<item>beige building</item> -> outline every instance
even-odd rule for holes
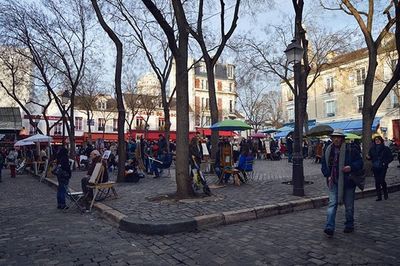
[[[328,65],[323,69],[313,85],[308,91],[308,98],[307,111],[309,116],[309,120],[315,119],[318,123],[325,123],[347,127],[348,131],[358,131],[352,128],[360,128],[362,116],[363,98],[364,84],[368,67],[368,50],[365,48],[348,53],[336,56],[333,55],[329,58]],[[399,108],[399,84],[390,93],[383,102],[378,111],[373,126],[373,130],[376,130],[384,136],[389,138],[398,137],[396,122],[400,119]],[[378,66],[374,83],[373,102],[374,102],[383,89],[386,83],[392,75],[393,67],[397,61],[394,53],[385,51],[381,49],[378,56]],[[285,83],[281,83],[282,98],[283,104],[284,116],[287,122],[294,122],[294,100],[293,95],[289,88]],[[384,42],[382,46],[389,50],[393,50],[393,45],[389,42]]]
[[[189,86],[189,101],[190,109],[194,111],[190,113],[190,131],[211,126],[211,117],[209,101],[209,96],[206,67],[205,63],[201,61],[194,64],[196,60],[190,59],[188,66],[193,65],[188,74]],[[217,63],[214,69],[215,73],[215,80],[217,104],[219,112],[219,120],[227,119],[230,117],[241,117],[236,111],[237,92],[235,76],[235,65],[229,64]],[[170,85],[171,91],[175,84],[175,64],[173,66],[170,77]]]

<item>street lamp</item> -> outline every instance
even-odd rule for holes
[[[285,51],[288,63],[294,63],[294,93],[295,115],[295,124],[293,138],[294,138],[293,147],[293,170],[292,177],[293,191],[293,195],[298,196],[304,196],[304,179],[303,158],[301,150],[301,141],[300,136],[303,129],[302,120],[299,113],[300,102],[299,93],[300,95],[299,81],[302,75],[302,70],[301,61],[303,57],[304,50],[300,43],[295,39],[288,45]]]
[[[66,111],[65,109],[66,105],[69,101],[71,96],[68,90],[66,90],[62,93],[61,97],[62,107],[62,118],[63,124],[62,139],[63,147],[65,144],[65,123]]]

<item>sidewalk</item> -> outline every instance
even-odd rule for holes
[[[143,179],[138,183],[125,183],[117,184],[116,188],[119,199],[108,199],[102,202],[96,202],[94,208],[110,219],[118,224],[121,229],[132,232],[151,234],[165,234],[178,232],[199,230],[207,227],[227,224],[266,217],[301,210],[320,207],[326,205],[328,201],[325,180],[320,171],[320,165],[308,160],[304,161],[304,172],[307,180],[313,183],[305,186],[305,197],[297,197],[292,195],[292,186],[281,183],[291,180],[292,165],[285,160],[279,161],[270,161],[256,160],[254,167],[254,178],[247,184],[236,186],[230,184],[220,188],[213,188],[217,178],[213,176],[207,176],[207,180],[211,186],[212,196],[177,201],[166,199],[165,195],[174,193],[176,189],[174,171],[171,171],[172,178],[166,177],[155,179],[149,176]],[[387,173],[387,182],[391,192],[400,190],[400,168],[393,162]],[[357,189],[359,197],[375,196],[373,177],[368,177],[366,188],[362,193]],[[69,185],[74,189],[80,191],[80,180],[86,173],[78,171],[74,172]],[[46,180],[52,183],[56,182],[53,177]]]

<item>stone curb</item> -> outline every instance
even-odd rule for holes
[[[221,225],[227,225],[240,222],[252,220],[299,211],[310,209],[319,208],[327,205],[329,200],[328,196],[320,196],[322,197],[307,198],[291,201],[237,210],[199,216],[191,218],[185,218],[180,220],[160,221],[147,221],[128,216],[102,203],[96,202],[93,207],[100,212],[102,216],[114,223],[122,230],[134,233],[139,233],[151,235],[162,235],[183,232],[191,232]],[[354,198],[358,199],[376,196],[376,192],[375,188],[368,188],[363,191],[357,191]],[[388,187],[389,194],[400,190],[400,184],[395,184]],[[44,182],[53,187],[57,187],[59,185],[53,180],[46,178]]]

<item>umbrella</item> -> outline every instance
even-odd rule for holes
[[[264,138],[267,136],[263,133],[255,133],[253,134],[249,137],[256,138]]]
[[[52,137],[40,134],[35,134],[37,135],[34,135],[30,137],[26,138],[20,141],[27,142],[48,142],[52,141]]]
[[[263,133],[269,133],[267,134],[273,133],[280,132],[280,130],[276,129],[267,129],[260,131]]]
[[[251,129],[253,128],[244,122],[239,120],[235,120],[227,119],[214,124],[211,126],[210,127],[211,130],[216,131],[222,130],[223,131],[234,131],[238,130],[239,131],[244,130]]]
[[[35,143],[31,141],[20,140],[18,141],[14,144],[14,147],[23,146],[32,145],[36,144]]]
[[[346,137],[345,135],[345,139],[354,139],[352,140],[357,139],[361,139],[361,136],[351,133],[345,133]]]
[[[310,129],[307,135],[307,136],[311,136],[315,137],[319,136],[330,135],[334,130],[331,126],[323,124],[320,124]]]

